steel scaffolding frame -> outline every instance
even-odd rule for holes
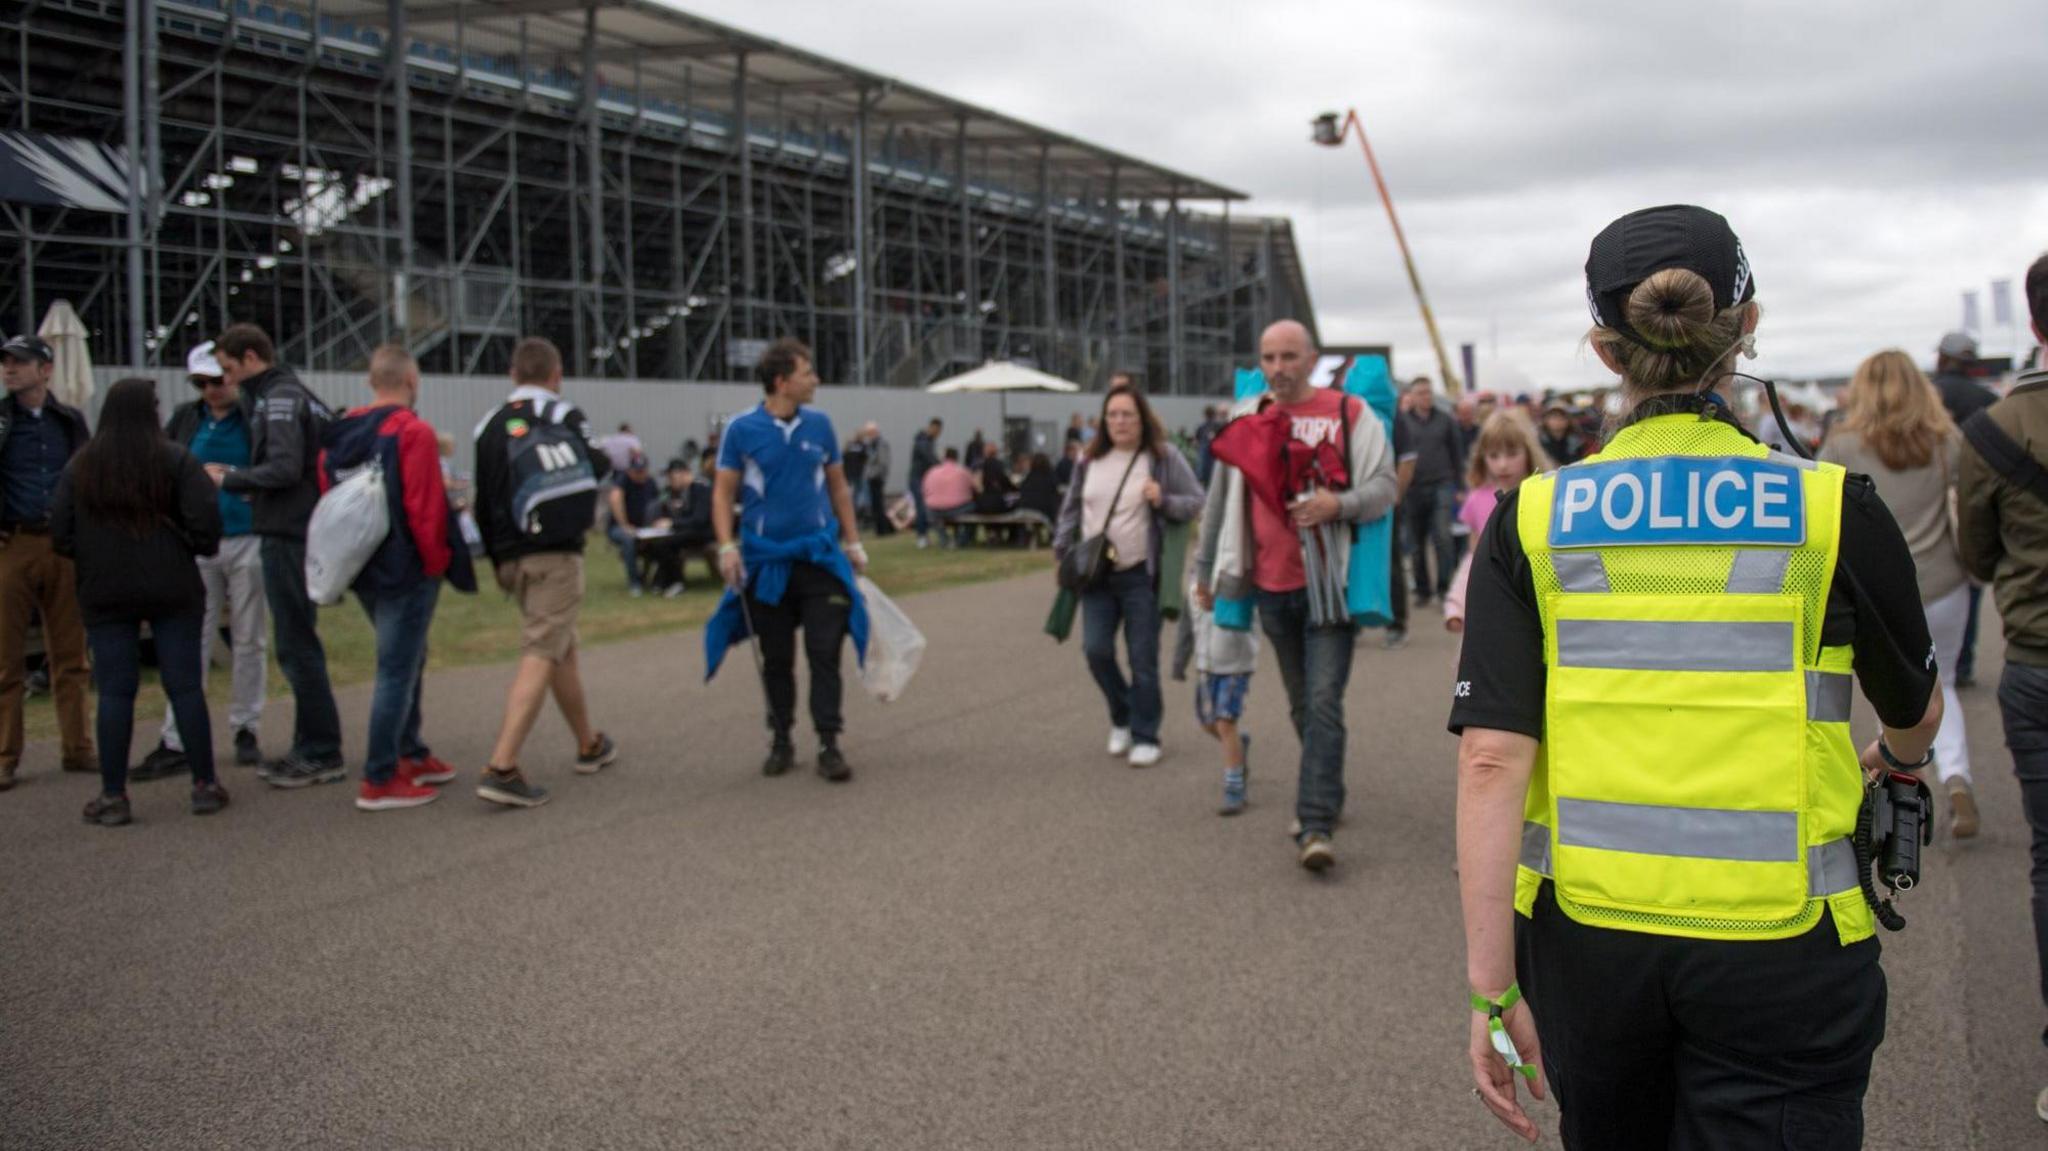
[[[102,361],[161,365],[233,319],[263,322],[289,362],[312,369],[353,369],[383,340],[407,343],[431,372],[500,372],[518,335],[547,334],[582,376],[735,379],[765,339],[791,333],[811,343],[826,380],[914,387],[993,357],[1017,358],[1093,386],[1117,368],[1140,371],[1160,392],[1216,392],[1253,356],[1259,326],[1283,314],[1314,321],[1288,221],[1230,216],[1235,191],[642,0],[304,0],[303,8],[235,0],[28,0],[0,21],[0,127],[120,143],[133,158],[126,214],[0,203],[0,228],[15,266],[0,278],[0,319],[28,328],[52,299],[68,298],[85,318]]]

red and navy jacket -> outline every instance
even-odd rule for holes
[[[323,495],[343,475],[374,460],[382,464],[392,529],[351,586],[361,592],[389,594],[408,590],[427,579],[439,579],[448,573],[451,561],[449,524],[452,518],[441,471],[437,436],[432,427],[409,408],[387,404],[353,409],[327,426],[317,472]]]

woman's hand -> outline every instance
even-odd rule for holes
[[[1486,1015],[1474,1010],[1471,1014],[1469,1053],[1478,1097],[1504,1126],[1531,1143],[1539,1140],[1539,1129],[1523,1109],[1518,1099],[1517,1084],[1523,1077],[1494,1049]],[[1542,1073],[1536,1024],[1526,1002],[1518,1002],[1502,1016],[1506,1032],[1524,1063],[1537,1069],[1537,1077],[1528,1080],[1531,1096],[1536,1099],[1546,1099],[1547,1093]]]
[[[1147,503],[1155,509],[1161,506],[1163,499],[1163,491],[1159,483],[1155,480],[1147,480],[1142,490],[1143,497]]]

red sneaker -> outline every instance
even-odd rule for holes
[[[366,780],[362,783],[355,804],[360,810],[373,811],[417,807],[431,802],[438,798],[439,793],[431,788],[417,784],[400,773],[384,784],[376,784]]]
[[[454,781],[458,774],[453,767],[430,754],[418,759],[403,757],[399,760],[398,773],[400,777],[418,785],[439,785]]]

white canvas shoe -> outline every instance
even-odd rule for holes
[[[1136,744],[1129,753],[1129,763],[1132,768],[1139,768],[1153,766],[1159,762],[1162,752],[1159,745],[1151,743]]]
[[[1131,751],[1133,744],[1133,738],[1130,728],[1116,727],[1111,730],[1107,745],[1107,751],[1110,756],[1124,756]]]

